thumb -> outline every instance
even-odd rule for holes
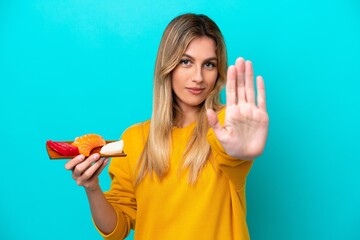
[[[222,127],[216,114],[213,109],[207,109],[206,115],[207,114],[208,121],[212,129],[213,129],[216,136],[220,141],[220,139],[219,137],[223,136],[225,129]]]

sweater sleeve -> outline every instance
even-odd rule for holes
[[[129,160],[131,149],[128,149],[127,146],[131,145],[131,133],[132,129],[127,129],[124,133],[122,137],[124,141],[124,152],[127,153],[127,157],[112,158],[109,168],[109,173],[111,180],[111,185],[110,190],[104,193],[107,200],[112,205],[116,212],[117,216],[117,223],[115,228],[112,232],[107,235],[103,233],[98,229],[103,238],[107,240],[113,240],[124,239],[129,233],[131,229],[134,229],[136,219],[136,215],[137,207],[133,184],[133,177],[130,168]]]
[[[247,176],[250,170],[254,160],[243,160],[234,158],[226,154],[226,153],[222,146],[218,140],[212,128],[210,128],[207,135],[207,139],[211,147],[212,153],[214,157],[216,166],[223,172],[224,172],[234,186],[237,192],[242,191],[245,184]],[[225,107],[218,114],[219,121],[223,126],[225,117]]]

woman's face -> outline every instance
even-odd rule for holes
[[[213,89],[218,76],[217,61],[216,49],[214,40],[208,37],[198,37],[191,41],[187,48],[178,65],[172,72],[172,88],[175,100],[182,111],[186,111],[197,110],[202,102],[203,103],[209,94]]]

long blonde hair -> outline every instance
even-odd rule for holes
[[[172,129],[181,112],[174,99],[171,84],[171,78],[172,72],[180,62],[189,44],[194,38],[201,37],[208,37],[214,40],[216,47],[218,75],[214,88],[204,102],[198,115],[196,126],[190,138],[185,152],[183,156],[183,164],[182,169],[188,169],[188,181],[193,184],[197,181],[198,176],[210,155],[210,146],[206,139],[207,132],[209,128],[206,113],[206,109],[210,108],[219,111],[222,106],[220,102],[220,92],[226,81],[227,55],[223,37],[217,25],[208,17],[204,15],[190,14],[185,14],[179,16],[172,20],[166,28],[163,34],[158,51],[156,62],[154,77],[153,108],[148,137],[138,163],[136,184],[140,183],[146,174],[155,174],[160,180],[164,177],[169,167],[169,161],[171,149],[171,139]]]

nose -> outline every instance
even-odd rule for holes
[[[192,81],[198,83],[202,82],[203,80],[203,74],[202,70],[203,70],[201,66],[196,66],[195,68],[194,66],[194,71]]]

